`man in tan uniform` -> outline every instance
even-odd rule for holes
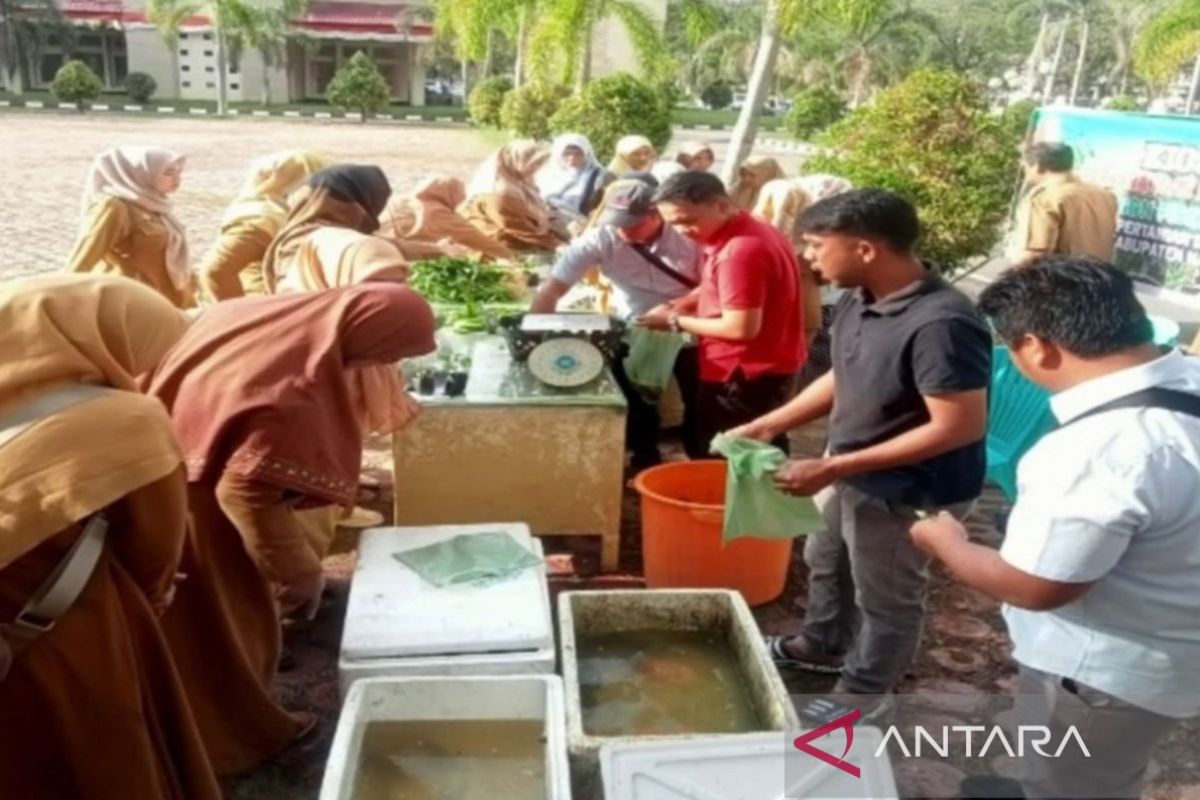
[[[1109,263],[1113,262],[1118,210],[1117,199],[1110,190],[1083,181],[1073,174],[1074,154],[1068,145],[1060,143],[1037,143],[1025,151],[1025,175],[1029,189],[1018,212],[1017,227],[1011,254],[1014,266],[1025,266],[1037,257],[1048,254],[1088,255]]]

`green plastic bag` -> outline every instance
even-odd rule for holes
[[[777,447],[755,440],[718,434],[711,444],[712,451],[725,457],[728,463],[723,540],[728,541],[742,537],[772,539],[791,538],[825,530],[824,520],[812,499],[784,494],[773,485],[773,474],[788,461],[786,454]]]
[[[623,363],[627,377],[640,394],[652,401],[657,399],[669,384],[678,355],[685,343],[684,335],[676,332],[656,331],[634,326],[630,329],[627,336],[629,352]]]
[[[438,587],[467,583],[483,584],[496,582],[542,562],[537,556],[527,550],[505,533],[497,532],[485,532],[457,536],[442,542],[393,554],[396,559],[413,570],[426,581]]]

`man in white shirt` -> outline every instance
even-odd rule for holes
[[[1063,758],[1023,758],[1021,786],[987,794],[965,784],[962,796],[1139,798],[1154,746],[1182,720],[1200,713],[1200,361],[1176,351],[1163,355],[1152,343],[1152,329],[1125,273],[1089,257],[1054,256],[1035,260],[1027,269],[1010,271],[983,293],[979,304],[1025,376],[1053,392],[1052,408],[1061,426],[1046,436],[1018,465],[1019,493],[1000,552],[968,542],[964,527],[946,515],[918,523],[911,532],[918,546],[941,561],[959,581],[1002,600],[1019,670],[1018,722],[1023,725],[1049,725],[1057,740],[1073,725],[1082,734],[1090,759],[1072,749]]]
[[[700,246],[665,223],[651,200],[657,183],[652,177],[626,178],[610,187],[598,226],[583,234],[562,252],[531,304],[532,313],[552,313],[566,293],[595,266],[616,287],[618,311],[631,320],[686,296],[699,284],[701,257]],[[643,398],[627,378],[619,360],[613,364],[613,373],[628,402],[626,441],[633,454],[633,471],[639,471],[662,461],[657,445],[660,422],[657,406]],[[699,366],[695,346],[681,349],[674,372],[684,402],[685,412],[682,437],[691,457],[705,457],[708,444],[697,441],[694,397],[699,379]]]

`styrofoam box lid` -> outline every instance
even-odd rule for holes
[[[600,751],[605,800],[781,800],[785,798],[866,798],[885,800],[899,796],[889,761],[872,757],[884,737],[878,727],[855,727],[854,744],[846,758],[862,770],[860,779],[813,758],[794,761],[791,771],[785,771],[786,733],[776,732],[652,742],[609,743]],[[811,771],[801,769],[800,765],[811,763]]]
[[[342,657],[351,660],[493,652],[509,652],[554,647],[545,566],[534,566],[507,580],[484,586],[434,587],[394,557],[397,552],[433,544],[465,533],[504,532],[540,558],[542,551],[524,523],[497,523],[468,525],[378,528],[365,531],[360,539],[359,554],[351,588],[342,642]]]

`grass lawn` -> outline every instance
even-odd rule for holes
[[[736,123],[739,112],[729,109],[715,110],[676,107],[673,112],[672,119],[675,125],[690,126],[706,125],[732,128]],[[759,126],[761,130],[773,131],[781,128],[782,118],[763,115],[760,119]]]

